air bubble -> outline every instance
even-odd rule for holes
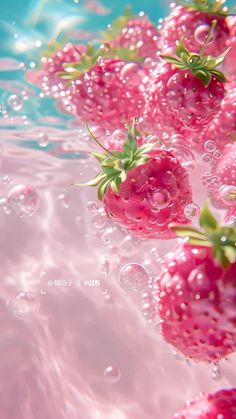
[[[12,110],[17,111],[21,110],[23,106],[23,100],[17,95],[11,95],[8,99],[8,104]]]
[[[157,188],[152,195],[151,200],[151,202],[152,206],[158,209],[163,209],[168,207],[171,201],[171,197],[170,194],[167,189],[161,188]]]
[[[198,219],[200,212],[200,207],[196,204],[195,203],[187,205],[184,209],[184,213],[187,218],[192,221]]]
[[[148,273],[146,269],[142,265],[134,263],[131,263],[126,265],[120,270],[119,277],[118,279],[121,286],[126,292],[133,293],[138,293],[142,291],[147,287],[148,283]]]
[[[126,236],[122,241],[120,245],[120,255],[123,256],[129,257],[133,255],[138,252],[139,248],[139,242],[136,238],[129,235],[130,236]]]
[[[208,24],[204,24],[202,25],[201,25],[195,30],[194,35],[195,39],[198,43],[199,45],[203,45],[209,33],[210,27]],[[208,43],[210,44],[212,41]]]
[[[196,167],[196,162],[195,158],[193,154],[189,148],[183,145],[175,145],[177,146],[173,146],[168,150],[174,154],[174,155],[178,160],[182,167],[184,167],[187,172],[190,173],[194,171]]]
[[[43,132],[40,132],[37,137],[39,146],[43,148],[47,147],[49,143],[49,138],[47,134]]]
[[[232,185],[224,185],[220,187],[219,192],[220,197],[224,204],[225,204],[228,206],[232,206],[236,204],[236,186]]]
[[[210,140],[209,140],[205,142],[204,147],[207,152],[214,152],[216,149],[216,143],[214,141]]]
[[[213,153],[213,157],[218,160],[219,159],[221,159],[222,155],[221,151],[217,150]]]
[[[26,215],[31,216],[35,213],[38,207],[39,203],[39,198],[38,194],[35,189],[31,186],[22,184],[20,184],[13,187],[9,192],[7,199],[7,204],[10,211],[15,215],[22,216]]]
[[[98,203],[95,201],[89,201],[87,205],[87,209],[89,213],[96,213],[98,211],[99,207]]]
[[[99,212],[92,217],[92,224],[95,229],[103,229],[106,225],[107,219],[106,214],[102,211],[100,212]]]
[[[202,156],[202,160],[207,163],[211,163],[213,160],[213,159],[212,155],[208,153],[204,153]]]
[[[15,297],[15,298],[10,301],[8,306],[12,314],[16,317],[21,319],[33,317],[34,316],[38,313],[39,309],[39,302],[37,297],[34,293],[30,292],[19,292]]]
[[[114,366],[108,366],[104,371],[104,373],[103,373],[105,381],[109,383],[115,383],[119,381],[121,377],[121,373],[118,367]]]

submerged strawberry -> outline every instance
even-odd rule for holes
[[[169,62],[158,65],[156,69],[151,73],[151,79],[147,94],[145,113],[146,117],[150,120],[154,128],[159,124],[170,127],[182,133],[188,133],[199,132],[209,123],[220,108],[220,104],[224,96],[225,90],[223,84],[226,80],[222,72],[216,69],[223,60],[227,51],[219,57],[215,58],[203,55],[205,49],[214,31],[216,21],[214,21],[211,30],[205,43],[201,49],[199,54],[189,52],[180,41],[176,50],[177,58],[167,55],[162,57]]]
[[[183,36],[187,49],[197,52],[207,36],[209,30],[213,19],[217,19],[217,25],[212,42],[208,46],[206,52],[209,54],[220,55],[226,48],[226,42],[229,35],[229,27],[228,29],[226,18],[229,12],[223,1],[225,0],[189,0],[191,1],[179,0],[178,4],[164,21],[163,26],[160,31],[160,39],[159,43],[162,51],[170,53],[175,51],[178,40]]]
[[[180,412],[174,415],[173,419],[236,419],[236,389],[235,388],[229,389],[220,390],[212,394],[202,395],[196,399],[191,401],[187,403],[186,407]]]
[[[132,117],[141,115],[144,104],[144,100],[142,80],[146,73],[142,63],[143,59],[137,57],[136,53],[125,49],[115,49],[106,44],[97,51],[90,45],[87,46],[87,52],[78,63],[73,63],[64,65],[65,72],[58,73],[62,79],[67,80],[69,84],[68,89],[70,93],[67,97],[68,100],[74,108],[79,123],[84,124],[85,119],[92,126],[98,126],[102,129],[114,129],[123,128],[124,124],[123,120],[130,120]]]
[[[215,144],[215,147],[222,152],[226,144],[233,143],[229,136],[230,133],[236,135],[236,109],[235,105],[236,101],[236,84],[234,83],[229,86],[223,99],[220,105],[220,110],[214,118],[210,123],[205,129],[201,135],[196,136],[194,143],[194,148],[201,152],[207,151],[207,142],[212,140]]]
[[[137,141],[137,132],[133,121],[129,128],[127,138],[124,144],[123,151],[118,152],[105,150],[104,154],[96,153],[92,153],[101,164],[101,172],[90,182],[86,185],[98,187],[98,197],[103,203],[107,216],[135,234],[147,238],[168,238],[173,237],[173,233],[168,228],[168,223],[176,221],[180,221],[184,223],[190,223],[184,214],[184,207],[192,202],[192,194],[188,176],[186,171],[172,153],[163,149],[159,149],[156,144],[145,143],[138,148]]]
[[[147,16],[141,16],[137,17],[133,16],[129,7],[125,11],[124,16],[119,17],[111,24],[109,29],[104,35],[104,39],[110,41],[115,48],[128,48],[131,50],[135,50],[140,57],[147,58],[157,58],[158,51],[158,47],[159,33],[156,28],[154,24],[150,22]]]
[[[157,298],[159,314],[163,321],[162,326],[162,332],[165,340],[183,353],[186,357],[201,361],[214,361],[224,357],[236,350],[236,228],[231,226],[220,226],[206,206],[201,212],[200,224],[205,231],[201,232],[192,227],[173,225],[169,227],[179,236],[189,238],[178,246],[176,250],[168,256],[164,263],[164,268],[157,282],[158,286]]]
[[[64,64],[68,63],[79,62],[82,55],[86,53],[86,45],[75,45],[70,43],[66,43],[62,48],[58,48],[55,52],[55,46],[53,46],[53,51],[51,54],[50,49],[47,53],[47,57],[45,56],[41,58],[41,65],[40,69],[28,71],[27,76],[27,80],[32,83],[37,85],[43,90],[46,95],[49,95],[57,98],[60,97],[60,92],[64,92],[65,88],[65,82],[58,76],[58,72],[64,71]]]
[[[236,207],[236,142],[230,143],[225,146],[222,156],[214,166],[212,172],[212,176],[216,179],[208,187],[208,195],[214,205],[218,208],[223,208]]]

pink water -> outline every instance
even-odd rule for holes
[[[226,387],[236,386],[236,356],[232,356],[216,365],[190,362],[163,341],[160,331],[160,321],[156,313],[152,295],[153,281],[160,271],[162,258],[175,244],[175,240],[165,241],[142,241],[130,236],[117,225],[107,220],[101,207],[97,203],[95,191],[88,188],[74,188],[71,183],[88,181],[95,172],[94,162],[88,153],[94,147],[83,130],[68,123],[66,131],[63,126],[66,122],[52,114],[38,114],[37,124],[30,117],[27,111],[39,101],[35,92],[24,82],[0,80],[0,86],[4,87],[7,95],[17,95],[10,107],[1,108],[0,227],[0,264],[1,268],[0,321],[1,326],[0,343],[0,419],[170,419],[186,400],[199,394]],[[205,193],[199,180],[201,175],[210,168],[199,158],[196,171],[191,172],[195,204],[201,206],[205,199]],[[138,288],[125,282],[124,266],[134,262],[142,277]],[[10,71],[22,67],[20,63],[7,58],[1,61],[1,67]],[[33,142],[38,145],[37,149],[26,147]]]

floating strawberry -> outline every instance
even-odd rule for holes
[[[107,44],[96,50],[90,45],[87,46],[87,54],[83,55],[78,63],[64,64],[65,71],[58,74],[62,79],[67,80],[70,85],[70,94],[67,98],[68,100],[76,110],[77,119],[79,123],[84,124],[85,119],[91,126],[98,126],[103,129],[116,129],[124,127],[124,120],[129,120],[136,115],[141,115],[144,105],[144,100],[142,80],[146,73],[145,69],[142,63],[143,59],[137,56],[135,52],[123,48],[117,49],[112,48]]]
[[[229,136],[229,134],[236,134],[236,105],[235,107],[236,99],[236,85],[235,83],[230,87],[228,88],[224,97],[220,105],[220,110],[214,118],[210,123],[205,129],[201,135],[196,136],[194,143],[194,148],[201,152],[207,152],[207,145],[209,141],[214,142],[216,148],[222,152],[226,144],[232,143],[232,139]]]
[[[157,58],[158,51],[158,47],[159,33],[157,29],[154,24],[150,22],[147,16],[134,17],[129,6],[125,10],[124,16],[121,16],[111,23],[110,27],[106,33],[105,31],[104,38],[106,41],[110,41],[112,45],[116,48],[128,48],[131,50],[135,50],[140,57],[147,58]]]
[[[215,68],[222,62],[227,52],[216,58],[203,55],[206,47],[213,34],[216,23],[214,20],[206,41],[198,54],[189,52],[180,41],[176,50],[177,58],[166,55],[162,56],[167,62],[159,65],[151,74],[151,79],[147,94],[145,114],[152,124],[154,128],[160,124],[171,127],[177,131],[185,132],[192,136],[194,131],[199,132],[209,123],[220,108],[220,104],[224,96],[225,90],[223,84],[226,80],[224,74]]]
[[[208,45],[206,50],[207,54],[221,55],[226,48],[226,44],[229,34],[229,30],[226,19],[229,13],[229,11],[225,4],[224,0],[179,0],[173,10],[168,17],[165,18],[163,25],[160,31],[160,39],[159,44],[162,51],[170,53],[175,51],[178,40],[183,36],[184,38],[186,48],[192,51],[198,51],[207,36],[209,30],[213,19],[217,19],[217,25],[212,42]]]
[[[214,205],[218,208],[227,208],[236,206],[236,142],[230,143],[225,146],[222,156],[213,167],[212,172],[212,176],[215,178],[215,182],[211,182],[208,186],[208,195]]]
[[[236,419],[236,389],[235,388],[229,389],[220,390],[212,394],[202,395],[196,399],[191,401],[187,403],[186,407],[180,412],[174,415],[173,419]]]
[[[230,48],[229,54],[227,56],[224,63],[225,70],[226,74],[231,76],[234,80],[235,79],[236,73],[236,64],[235,60],[236,52],[236,16],[231,16],[227,18],[227,22],[229,29],[229,35],[226,43],[226,47]]]
[[[27,71],[27,80],[32,83],[40,87],[46,95],[49,95],[57,98],[60,97],[60,92],[65,92],[65,81],[58,77],[58,73],[64,70],[63,65],[67,63],[79,62],[81,58],[86,52],[86,45],[76,45],[68,43],[61,47],[57,46],[57,44],[52,46],[47,52],[46,55],[41,58],[41,65],[40,69],[33,70]],[[63,97],[65,94],[62,93]]]
[[[162,326],[162,332],[165,340],[183,353],[186,357],[201,361],[214,361],[224,357],[236,350],[236,288],[235,284],[236,274],[236,228],[232,226],[221,226],[205,206],[200,215],[200,224],[203,228],[203,232],[191,227],[174,225],[169,226],[178,236],[187,238],[165,260],[163,270],[157,282],[158,286],[157,298],[159,314],[163,321]]]
[[[160,148],[154,143],[148,143],[144,144],[144,139],[140,139],[142,146],[137,146],[137,132],[135,128],[135,121],[133,120],[131,125],[128,130],[128,134],[124,146],[123,151],[117,152],[118,151],[111,152],[106,149],[104,154],[96,153],[91,153],[98,160],[101,165],[101,172],[91,181],[86,185],[98,187],[98,198],[103,201],[106,213],[109,218],[117,222],[133,233],[146,238],[168,238],[173,237],[173,233],[168,228],[168,223],[175,221],[190,223],[184,214],[184,207],[192,202],[192,194],[188,176],[186,171],[172,153]],[[96,142],[98,141],[93,137]]]

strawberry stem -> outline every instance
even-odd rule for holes
[[[99,147],[103,149],[106,153],[110,154],[114,159],[115,157],[115,155],[111,152],[104,146],[102,145],[94,135],[90,129],[88,125],[88,124],[87,120],[85,123],[86,127],[87,130],[92,139],[94,140]]]
[[[204,52],[208,46],[210,42],[213,37],[215,28],[217,24],[217,20],[215,18],[212,22],[209,32],[203,45],[200,50],[199,54],[202,58],[202,56],[204,53]]]

